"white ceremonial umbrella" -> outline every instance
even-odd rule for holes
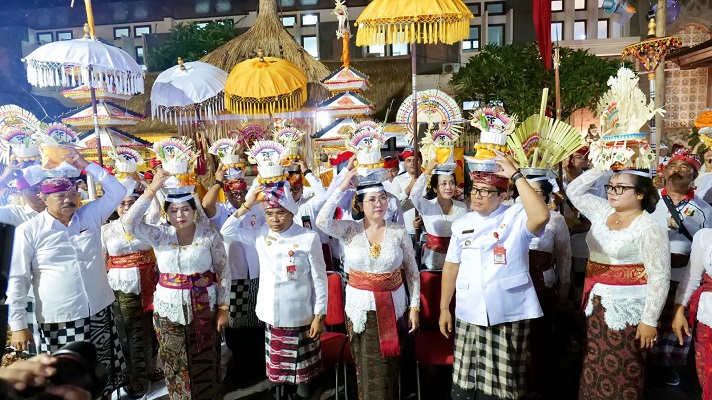
[[[73,87],[81,85],[86,85],[90,87],[95,130],[98,136],[99,126],[95,88],[123,95],[132,95],[144,92],[144,71],[132,57],[122,49],[99,42],[94,35],[90,36],[87,31],[94,28],[85,26],[85,38],[49,43],[38,48],[23,59],[27,64],[27,72],[28,82],[34,86],[43,87]],[[103,165],[101,146],[99,142],[98,153],[99,164]]]
[[[179,117],[186,117],[195,114],[199,121],[202,115],[212,117],[225,109],[223,91],[228,74],[221,69],[209,64],[197,61],[184,63],[179,57],[178,64],[161,73],[155,81],[151,91],[151,102],[152,116],[164,122],[177,124]]]

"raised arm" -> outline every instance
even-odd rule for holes
[[[647,286],[647,291],[643,313],[641,317],[641,322],[652,327],[657,327],[659,317],[666,301],[670,283],[670,273],[671,269],[670,260],[670,246],[667,233],[658,223],[650,223],[646,230],[641,232],[641,236],[638,240],[640,256],[646,271],[648,281]]]
[[[249,246],[254,246],[258,234],[260,229],[241,229],[242,222],[253,207],[258,207],[260,203],[258,198],[263,189],[262,185],[257,186],[254,182],[250,189],[242,206],[232,215],[224,223],[220,231],[221,234],[226,241],[235,241],[240,242]]]
[[[314,193],[314,198],[309,200],[318,199],[316,203],[320,203],[326,201],[326,194],[327,190],[324,186],[322,182],[308,167],[305,161],[301,160],[299,163],[301,172],[302,174],[309,184]]]
[[[429,215],[431,210],[428,209],[431,203],[424,198],[427,183],[431,176],[434,166],[436,165],[433,160],[426,167],[425,171],[420,175],[413,186],[409,196],[411,201],[418,212],[423,215]]]
[[[566,190],[566,195],[573,205],[590,220],[599,220],[605,218],[608,214],[611,207],[607,200],[598,196],[591,192],[599,179],[603,176],[603,172],[593,169],[585,172],[577,178],[570,182]]]
[[[88,163],[80,154],[70,154],[64,157],[77,169],[83,169],[101,184],[104,193],[102,197],[90,202],[78,210],[82,215],[91,219],[95,224],[102,225],[106,220],[116,209],[126,195],[126,188],[113,176],[109,174],[106,170],[95,163]]]
[[[216,208],[216,204],[221,190],[222,190],[224,179],[224,173],[221,168],[219,165],[215,173],[215,180],[214,182],[205,195],[201,203],[207,217],[209,218],[213,218],[217,212]]]
[[[351,179],[355,176],[357,170],[353,169],[347,173],[340,185],[328,199],[318,214],[316,222],[317,226],[325,233],[333,237],[341,239],[345,239],[351,236],[351,232],[356,230],[360,223],[355,221],[345,220],[335,220],[334,213],[337,207],[338,202],[342,199],[345,191],[352,187]]]
[[[163,230],[158,226],[149,224],[144,221],[144,217],[152,203],[155,196],[162,186],[165,180],[169,178],[170,174],[161,168],[156,174],[151,184],[122,218],[121,222],[126,230],[137,239],[144,241],[152,246],[156,246],[165,239]]]
[[[546,226],[550,217],[550,213],[548,208],[542,197],[536,193],[529,183],[519,171],[518,166],[511,157],[506,157],[500,153],[495,161],[503,170],[497,174],[501,176],[506,177],[514,181],[526,214],[527,218],[526,226],[528,231],[537,236]]]

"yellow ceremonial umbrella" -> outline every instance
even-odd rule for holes
[[[358,29],[356,41],[357,46],[378,45],[400,43],[416,43],[434,44],[439,43],[452,44],[468,38],[470,31],[470,21],[474,16],[461,0],[374,0],[362,12],[356,22]]]
[[[470,20],[474,17],[472,13],[461,0],[373,0],[360,15],[356,22],[358,29],[356,40],[357,46],[381,45],[399,43],[411,43],[413,118],[414,143],[418,140],[416,70],[416,43],[433,44],[440,43],[451,44],[469,38]],[[415,164],[419,165],[417,150],[415,156]],[[416,168],[416,174],[420,173]]]
[[[232,113],[244,115],[261,115],[292,111],[302,106],[307,101],[307,79],[303,72],[291,62],[283,59],[272,57],[264,57],[260,50],[257,58],[249,59],[238,64],[234,67],[227,78],[224,91],[225,91],[226,108]]]

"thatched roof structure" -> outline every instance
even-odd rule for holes
[[[228,72],[237,64],[248,59],[257,57],[257,51],[261,49],[266,55],[285,59],[291,62],[301,69],[311,84],[309,88],[309,98],[317,102],[323,100],[328,96],[328,92],[318,83],[330,73],[327,67],[312,56],[299,44],[295,40],[284,27],[278,15],[277,0],[259,0],[259,5],[257,18],[254,24],[247,32],[228,42],[199,60],[216,66]]]
[[[372,101],[375,107],[374,118],[383,121],[386,117],[387,110],[393,100],[393,106],[388,117],[388,122],[393,122],[399,106],[412,92],[410,66],[410,57],[394,57],[392,58],[380,58],[358,59],[351,61],[352,67],[367,75],[371,84],[371,89],[362,95]],[[122,128],[126,132],[135,135],[139,135],[147,133],[178,133],[176,125],[169,125],[150,117],[150,91],[158,73],[148,73],[145,78],[146,93],[135,96],[122,105],[130,110],[148,116],[145,120],[141,121],[135,125]],[[325,67],[335,72],[342,65],[341,61],[324,61]]]

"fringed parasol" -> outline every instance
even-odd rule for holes
[[[233,68],[227,79],[224,90],[227,109],[233,113],[243,115],[261,115],[292,111],[302,106],[307,98],[307,78],[298,67],[289,61],[273,57],[264,57],[260,50],[257,58],[244,61]]]

